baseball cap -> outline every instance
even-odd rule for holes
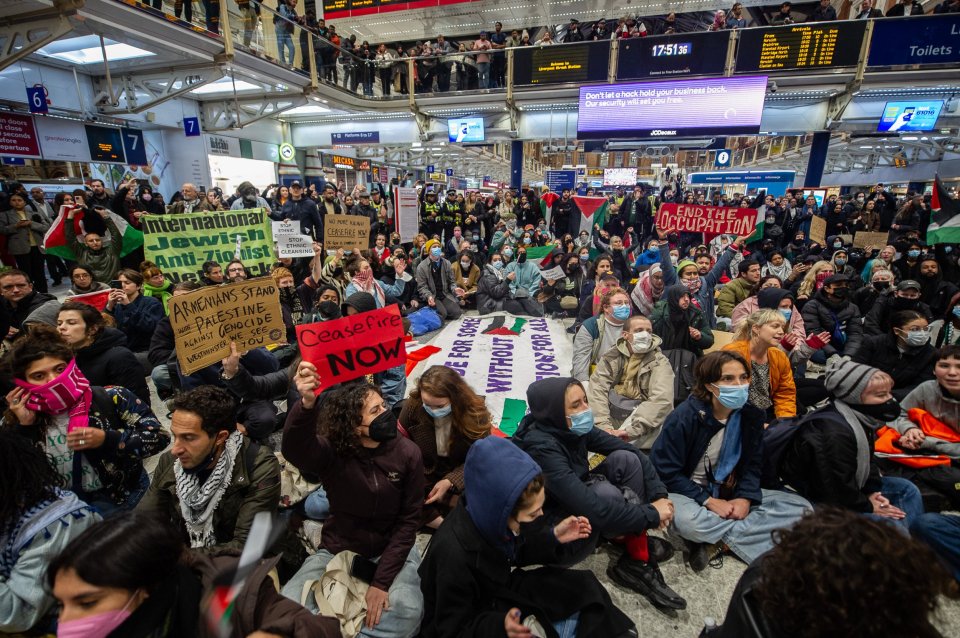
[[[923,290],[921,286],[917,281],[913,280],[902,280],[897,286],[897,291],[902,291],[910,289],[914,289],[919,291]]]

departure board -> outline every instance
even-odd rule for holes
[[[596,42],[583,42],[571,45],[538,46],[518,48],[514,49],[514,80],[516,85],[539,85],[564,83],[605,82],[607,78],[610,44],[608,40]]]
[[[740,31],[736,65],[736,71],[745,73],[855,66],[858,62],[866,25],[866,21],[846,21],[784,26],[780,27],[745,29]]]

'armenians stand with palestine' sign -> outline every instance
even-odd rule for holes
[[[657,228],[674,230],[681,232],[702,233],[709,236],[725,235],[748,236],[754,231],[757,221],[758,210],[750,208],[722,207],[685,204],[662,204],[656,218]]]
[[[264,209],[244,209],[169,215],[146,215],[141,218],[145,259],[155,263],[174,284],[183,281],[199,281],[202,277],[202,263],[214,260],[224,266],[235,258],[240,259],[252,277],[267,276],[274,261],[270,221]]]

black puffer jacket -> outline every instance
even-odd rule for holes
[[[837,303],[828,298],[823,290],[819,290],[803,307],[802,314],[805,329],[808,334],[816,334],[820,332],[828,332],[833,337],[838,327],[846,337],[842,346],[834,339],[821,350],[829,357],[835,354],[854,356],[861,347],[863,338],[863,326],[860,320],[860,313],[858,307],[851,300],[844,300]]]
[[[937,350],[929,344],[918,347],[909,347],[901,351],[896,338],[891,334],[864,337],[863,346],[852,358],[855,362],[862,363],[883,371],[890,375],[894,381],[893,396],[901,402],[918,384],[934,379],[933,369],[937,359]]]
[[[492,264],[487,264],[483,269],[479,282],[476,296],[478,312],[482,315],[503,310],[504,301],[509,298],[510,281],[504,277],[499,277]]]
[[[895,292],[890,291],[880,295],[865,316],[863,327],[865,335],[871,336],[886,335],[891,331],[891,317],[900,310],[914,310],[925,316],[929,322],[934,320],[929,306],[921,301],[908,300],[897,297]]]
[[[150,403],[150,394],[145,378],[145,371],[133,353],[126,345],[126,337],[120,330],[107,327],[97,335],[93,343],[76,351],[75,356],[77,366],[93,386],[121,386],[130,390],[149,407]]]

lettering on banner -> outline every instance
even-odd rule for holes
[[[750,208],[723,207],[680,204],[663,204],[658,212],[656,222],[658,228],[667,229],[675,229],[680,232],[702,233],[709,236],[724,235],[750,235],[756,227],[757,210]]]
[[[349,249],[363,250],[369,246],[370,221],[366,217],[351,215],[326,215],[324,222],[324,248],[328,250]]]
[[[491,350],[488,369],[486,393],[505,393],[511,391],[513,378],[514,355],[515,339],[493,336],[491,340]]]
[[[277,245],[277,253],[278,257],[300,258],[301,257],[313,257],[313,243],[311,237],[307,235],[297,234],[291,235],[281,235],[278,240]]]
[[[397,305],[392,305],[381,309],[366,312],[332,321],[300,325],[296,327],[297,337],[302,357],[316,366],[321,382],[318,392],[333,385],[399,366],[404,365],[406,357],[401,315]]]
[[[531,336],[531,344],[534,356],[536,376],[537,381],[548,378],[560,376],[560,369],[556,362],[554,346],[547,321],[542,319],[531,319],[528,325]]]
[[[174,335],[178,361],[183,374],[189,374],[218,362],[230,353],[230,341],[236,342],[238,352],[243,353],[258,347],[285,342],[286,331],[279,300],[278,290],[272,279],[264,278],[202,289],[170,298],[170,320]]]
[[[463,318],[455,339],[449,350],[444,366],[453,369],[462,377],[466,375],[473,348],[474,340],[478,333],[482,320],[471,318]]]

